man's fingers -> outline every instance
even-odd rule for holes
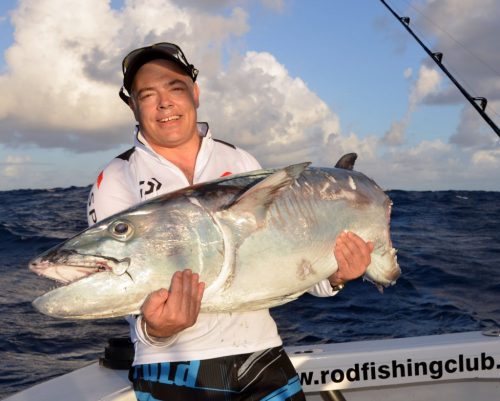
[[[343,238],[343,243],[344,245],[350,253],[355,254],[359,253],[359,252],[363,251],[366,246],[366,244],[364,240],[357,235],[351,232],[347,232]]]
[[[361,258],[366,261],[370,259],[370,254],[373,250],[374,246],[372,242],[366,242],[360,237],[354,233],[349,232],[347,233],[342,233],[339,237],[340,242],[341,246],[341,251],[346,259],[350,260],[356,258]]]
[[[335,255],[338,265],[337,278],[347,281],[357,278],[365,272],[367,267],[371,262],[371,253],[374,248],[374,244],[371,242],[366,242],[360,237],[354,233],[350,232],[343,232],[338,237],[335,243],[334,255]]]
[[[205,283],[203,282],[199,282],[198,285],[198,291],[197,296],[198,294],[197,301],[199,303],[201,303],[203,296],[205,288]]]
[[[152,292],[147,298],[143,305],[142,310],[143,316],[149,327],[159,336],[167,336],[185,329],[191,326],[196,322],[199,312],[204,289],[204,283],[200,283],[198,274],[186,269],[187,270],[175,272],[172,277],[169,290],[163,289]]]
[[[334,254],[338,263],[339,267],[347,264],[347,259],[346,259],[344,251],[345,251],[345,246],[343,242],[344,242],[341,236],[340,235],[335,244]]]
[[[180,275],[180,280],[175,281],[175,301],[168,305],[172,309],[172,313],[176,314],[186,327],[188,327],[194,324],[197,318],[200,308],[201,298],[203,289],[200,290],[199,275],[186,268]],[[174,293],[172,292],[171,300],[172,300]]]
[[[168,297],[168,290],[164,288],[162,288],[151,292],[148,296],[148,297],[151,301],[155,303],[164,302]]]
[[[190,312],[194,319],[196,320],[200,310],[202,297],[204,290],[204,283],[199,282],[199,274],[193,274],[192,280],[191,285],[192,283],[192,289],[191,308]]]
[[[141,308],[142,311],[147,310],[155,310],[161,308],[163,308],[165,303],[169,296],[168,290],[162,287],[161,289],[151,292],[146,299],[143,304]]]
[[[193,278],[193,274],[191,270],[187,269],[182,272],[182,287],[183,303],[188,305],[182,305],[185,306],[189,306],[189,303],[192,296],[192,290],[193,282],[192,284]]]
[[[176,271],[172,277],[170,287],[170,297],[168,305],[169,309],[176,311],[182,308],[184,292],[184,271]]]

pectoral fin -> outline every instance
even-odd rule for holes
[[[221,232],[224,246],[224,259],[219,276],[204,292],[205,299],[209,299],[221,288],[227,286],[230,282],[234,271],[235,255],[242,242],[258,228],[264,224],[266,215],[270,206],[282,190],[286,189],[296,181],[310,163],[309,162],[289,166],[276,171],[249,189],[227,208],[216,212],[213,217]]]
[[[293,165],[276,171],[266,178],[249,189],[227,208],[217,213],[220,220],[226,225],[231,226],[231,230],[239,237],[245,237],[256,229],[264,224],[265,219],[268,209],[280,193],[298,179],[311,162],[307,162]]]

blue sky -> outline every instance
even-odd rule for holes
[[[308,160],[317,165],[332,165],[344,152],[358,152],[357,169],[374,178],[383,188],[420,190],[457,189],[500,190],[500,181],[495,173],[500,168],[500,141],[380,1],[211,0],[203,2],[192,0],[109,1],[101,0],[8,0],[0,2],[0,85],[4,90],[0,103],[0,190],[90,185],[104,165],[132,144],[133,117],[116,95],[120,85],[120,59],[132,48],[159,41],[174,41],[182,46],[191,62],[199,68],[202,99],[199,116],[210,123],[214,136],[241,146],[255,155],[264,166],[273,167]],[[487,96],[489,116],[500,125],[500,57],[496,42],[500,36],[498,0],[484,0],[479,8],[474,0],[451,0],[429,1],[388,0],[399,14],[411,16],[411,25],[428,45],[444,52],[444,61],[474,96]]]

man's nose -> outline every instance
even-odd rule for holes
[[[172,106],[172,104],[170,96],[169,97],[168,93],[160,93],[159,102],[159,107],[162,108],[168,108]]]

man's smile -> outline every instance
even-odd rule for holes
[[[173,116],[171,116],[160,119],[158,121],[163,123],[166,122],[177,120],[179,120],[181,116],[177,115]]]

